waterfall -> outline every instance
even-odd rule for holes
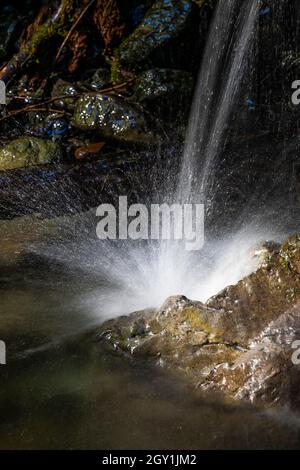
[[[179,183],[179,199],[186,202],[199,201],[206,202],[209,190],[213,179],[217,156],[221,150],[228,122],[230,118],[244,74],[248,54],[250,50],[257,20],[258,0],[250,0],[246,1],[234,0],[223,1],[219,0],[212,23],[199,75],[190,116]]]
[[[249,224],[246,217],[247,224],[242,224],[228,236],[221,233],[216,237],[208,237],[202,250],[194,251],[187,251],[182,240],[103,240],[101,244],[88,245],[84,242],[72,245],[72,254],[64,254],[68,262],[72,259],[80,260],[81,268],[93,273],[101,280],[99,290],[93,294],[95,304],[91,305],[91,294],[87,299],[92,315],[109,317],[149,307],[159,307],[168,296],[183,294],[192,299],[204,301],[228,285],[235,283],[255,269],[255,262],[251,253],[254,246],[268,239],[276,239],[273,232],[269,232],[263,224],[259,230]],[[206,203],[214,195],[210,193],[218,160],[222,154],[224,141],[232,113],[236,104],[250,54],[258,16],[259,0],[219,0],[213,19],[202,62],[190,117],[180,175],[167,174],[167,170],[156,172],[154,168],[147,175],[147,186],[154,185],[155,196],[160,203],[168,198],[173,204],[184,203],[196,204],[200,202]],[[62,260],[62,256],[51,249],[48,256],[54,256]],[[157,181],[153,181],[157,172],[159,175]],[[174,181],[179,183],[174,190]]]

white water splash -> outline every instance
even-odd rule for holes
[[[268,239],[281,239],[276,230],[255,227],[246,217],[247,224],[243,223],[225,238],[220,234],[217,240],[207,240],[203,249],[198,252],[189,252],[184,249],[184,244],[173,241],[149,242],[127,241],[101,242],[76,244],[60,252],[56,247],[56,254],[52,249],[48,254],[63,260],[99,277],[99,289],[95,289],[85,300],[89,304],[93,314],[102,317],[109,317],[150,307],[159,307],[168,296],[181,294],[195,300],[205,301],[225,287],[238,281],[256,268],[256,262],[253,257],[253,248]],[[221,0],[218,4],[212,24],[200,72],[190,119],[178,189],[173,197],[173,202],[183,202],[197,203],[200,197],[205,198],[208,185],[213,177],[216,158],[222,150],[227,123],[230,118],[244,72],[257,19],[258,1],[254,0],[241,3],[237,0],[229,0],[225,2]],[[223,83],[218,83],[221,76]]]
[[[234,284],[257,268],[259,260],[253,256],[255,248],[267,240],[283,241],[285,234],[280,235],[273,232],[245,229],[226,239],[207,242],[203,250],[196,252],[187,252],[175,242],[146,242],[140,243],[136,241],[86,241],[58,244],[51,247],[43,244],[32,247],[32,251],[57,262],[65,264],[70,274],[74,273],[82,278],[82,289],[74,301],[74,305],[85,303],[85,311],[89,311],[92,318],[99,318],[103,319],[147,308],[159,308],[167,297],[174,295],[184,295],[191,299],[204,302],[230,284]]]

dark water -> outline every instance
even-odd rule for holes
[[[15,264],[0,267],[0,338],[7,342],[7,365],[0,366],[0,449],[166,449],[273,448],[297,448],[300,444],[300,428],[297,418],[286,411],[279,414],[265,414],[251,407],[233,407],[195,395],[180,380],[176,381],[159,370],[154,370],[141,364],[133,364],[128,360],[106,352],[91,332],[101,320],[90,316],[89,302],[80,302],[81,297],[87,298],[93,289],[93,280],[45,262],[39,267],[28,258],[21,265]]]

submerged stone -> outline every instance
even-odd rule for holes
[[[92,131],[105,138],[131,142],[142,142],[146,143],[151,141],[153,137],[149,130],[145,119],[142,113],[137,107],[118,97],[105,95],[100,94],[87,94],[78,100],[72,122],[73,126],[85,131]]]
[[[9,170],[26,167],[31,167],[39,165],[44,165],[60,159],[62,151],[59,145],[51,141],[33,137],[21,137],[0,148],[0,171]]]

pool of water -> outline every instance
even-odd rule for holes
[[[102,320],[94,314],[95,289],[101,290],[101,284],[97,278],[48,259],[38,259],[29,253],[16,262],[0,265],[0,338],[7,344],[7,365],[0,365],[0,449],[165,449],[296,448],[300,446],[300,426],[298,417],[286,410],[278,412],[262,412],[250,406],[233,406],[196,394],[181,380],[167,374],[162,369],[153,369],[141,363],[135,364],[104,349],[102,344],[96,341],[93,333]]]

